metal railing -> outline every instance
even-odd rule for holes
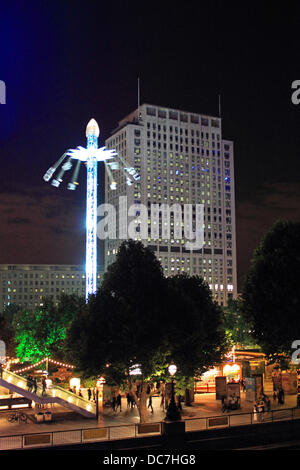
[[[57,446],[71,444],[80,444],[94,442],[117,440],[142,437],[146,435],[161,435],[161,422],[153,423],[152,422],[145,425],[142,429],[139,424],[134,424],[115,426],[84,428],[61,431],[53,431],[5,436],[0,436],[0,450],[6,450],[43,447],[52,446]]]
[[[132,424],[116,426],[98,427],[84,428],[60,431],[54,431],[14,435],[0,436],[0,450],[6,450],[58,446],[72,444],[81,444],[93,442],[109,441],[158,435],[162,435],[162,422],[149,422],[143,425],[137,424]],[[190,418],[185,420],[185,432],[189,432],[222,428],[227,428],[244,425],[300,419],[300,409],[296,408],[291,408],[287,409],[278,409],[262,413],[249,413],[226,414],[215,416],[211,416],[200,418]]]
[[[230,414],[225,413],[217,416],[211,416],[200,418],[192,418],[185,420],[186,425],[185,430],[187,432],[220,428],[248,425],[289,420],[300,419],[300,409],[296,408],[290,408],[286,409],[279,409],[257,413],[250,412]]]

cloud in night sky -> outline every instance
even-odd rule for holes
[[[84,199],[76,198],[74,192],[57,191],[46,185],[29,191],[26,187],[20,187],[14,191],[2,188],[0,194],[0,263],[8,263],[83,264],[85,255],[85,235],[84,222],[85,214]],[[253,252],[264,234],[276,220],[281,219],[300,220],[300,186],[292,183],[265,183],[261,188],[245,200],[237,201],[236,207],[237,252],[239,289],[241,289],[242,279],[248,268]]]
[[[2,191],[0,195],[0,263],[20,263],[79,264],[83,262],[84,254],[84,226],[79,221],[85,217],[82,209],[66,191],[55,192],[50,189],[46,186],[32,191],[21,188],[16,191]]]
[[[300,219],[300,186],[292,183],[279,183],[269,184],[267,183],[249,199],[237,202],[236,209],[237,252],[239,288],[241,289],[242,279],[246,272],[253,254],[253,250],[257,247],[264,234],[278,219],[295,221]]]

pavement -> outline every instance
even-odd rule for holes
[[[54,431],[74,430],[88,428],[115,426],[119,426],[139,423],[139,416],[137,408],[127,408],[127,402],[125,398],[122,401],[122,411],[114,412],[112,409],[100,406],[99,416],[98,420],[84,418],[57,405],[48,405],[48,409],[52,411],[53,415],[53,422],[35,423],[34,410],[26,408],[21,410],[29,416],[28,423],[9,423],[6,418],[16,410],[0,411],[0,436],[10,436],[14,435]],[[188,407],[183,404],[182,419],[202,418],[212,416],[218,416],[222,415],[221,402],[215,399],[215,393],[208,393],[204,394],[196,394],[193,406]],[[152,397],[153,413],[149,410],[149,422],[161,422],[165,417],[165,412],[160,406],[160,397]],[[271,395],[271,410],[292,408],[296,407],[297,395],[286,395],[284,405],[279,405],[273,402]],[[241,392],[241,407],[239,410],[231,411],[227,414],[235,414],[248,413],[253,411],[253,403],[247,402],[245,398],[245,393]]]

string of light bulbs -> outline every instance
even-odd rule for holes
[[[75,366],[68,364],[63,363],[52,359],[47,357],[45,357],[45,358],[30,366],[16,370],[17,371],[14,371],[15,374],[19,374],[26,371],[30,370],[47,361],[53,364],[68,368],[74,369],[75,367]]]

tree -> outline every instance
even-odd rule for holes
[[[15,315],[22,310],[22,307],[20,305],[12,303],[12,304],[7,305],[5,306],[3,311],[3,315],[6,320],[8,327],[12,328],[14,317]]]
[[[291,347],[293,340],[300,338],[300,324],[299,320],[300,308],[300,292],[299,288],[300,272],[300,222],[288,222],[278,221],[264,237],[255,252],[243,289],[243,311],[246,319],[252,326],[252,334],[265,353],[272,355],[280,353],[291,355]]]
[[[0,314],[0,341],[4,341],[6,349],[6,355],[10,356],[14,356],[15,345],[14,340],[14,334],[13,330],[6,317],[2,314],[1,316]]]
[[[76,316],[68,331],[66,344],[69,359],[88,375],[106,375],[106,381],[128,389],[136,402],[142,423],[148,420],[148,413],[146,405],[150,390],[149,383],[168,378],[167,367],[174,360],[178,368],[178,378],[188,384],[195,371],[203,370],[221,357],[223,337],[221,331],[221,312],[211,299],[210,291],[200,278],[191,278],[179,276],[170,280],[164,278],[160,264],[151,250],[143,246],[140,242],[129,241],[123,243],[119,249],[115,263],[110,266],[105,276],[100,292],[90,298],[88,303]],[[131,375],[133,369],[139,367],[141,375]]]
[[[138,242],[128,241],[121,245],[118,252],[116,262],[110,266],[104,278],[101,289],[95,296],[91,296],[87,305],[76,316],[68,332],[67,339],[68,358],[88,375],[96,375],[105,372],[107,382],[127,386],[136,402],[140,415],[141,422],[147,421],[148,415],[146,404],[149,383],[165,365],[164,356],[162,345],[163,339],[160,324],[164,324],[166,289],[166,285],[160,264],[153,253]],[[141,369],[142,373],[139,377],[139,393],[135,387],[135,377],[129,374],[135,364]]]
[[[2,314],[0,314],[0,340],[5,341],[6,350],[6,354],[11,357],[15,356],[15,346],[13,322],[14,317],[21,309],[20,305],[14,304],[10,304],[5,306]]]
[[[33,310],[24,309],[17,312],[14,317],[13,326],[15,331],[16,353],[17,357],[22,361],[36,362],[45,357],[52,357],[61,358],[63,351],[63,343],[66,336],[66,330],[70,323],[76,312],[85,301],[75,295],[62,295],[58,306],[55,306],[51,299],[46,299],[43,306],[38,307]]]
[[[245,318],[243,314],[243,302],[241,298],[237,299],[229,299],[228,305],[223,307],[223,319],[225,331],[228,337],[232,344],[242,348],[245,347],[253,347],[258,346],[251,332],[251,325]]]
[[[220,307],[213,301],[210,289],[206,282],[199,276],[194,276],[190,277],[185,274],[181,274],[167,279],[169,287],[169,299],[170,310],[172,313],[169,319],[166,331],[166,336],[168,341],[169,353],[170,358],[174,361],[178,368],[177,375],[182,388],[185,384],[186,392],[186,398],[189,399],[188,389],[195,376],[201,376],[203,373],[216,364],[221,362],[223,354],[229,349],[229,344],[226,338],[222,318],[222,312]]]

